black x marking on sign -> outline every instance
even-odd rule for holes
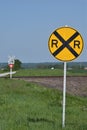
[[[55,56],[62,51],[65,47],[68,48],[69,51],[76,57],[78,57],[78,55],[76,51],[69,45],[71,41],[75,39],[79,34],[80,33],[76,32],[66,41],[64,40],[60,34],[56,31],[55,30],[54,35],[64,44],[58,48],[53,54]]]

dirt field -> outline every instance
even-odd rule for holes
[[[66,89],[67,93],[69,93],[73,95],[77,95],[85,97],[87,96],[87,77],[67,77],[67,81],[65,82],[67,82]],[[26,81],[33,82],[40,84],[44,86],[53,88],[61,90],[63,90],[63,77],[46,77],[40,78],[38,77],[34,78],[36,77],[32,78],[29,78],[25,79]]]

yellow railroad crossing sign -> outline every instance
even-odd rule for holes
[[[48,46],[50,51],[53,56],[57,59],[63,61],[67,61],[65,62],[70,61],[76,59],[81,53],[83,49],[84,43],[83,44],[83,39],[80,33],[76,30],[70,27],[62,27],[57,29],[50,35],[48,43]]]

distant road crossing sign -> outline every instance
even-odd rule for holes
[[[49,49],[51,53],[56,59],[66,62],[71,61],[77,58],[81,53],[83,49],[84,43],[83,44],[83,39],[80,33],[76,30],[70,27],[62,27],[57,29],[50,35],[49,39],[48,44]]]

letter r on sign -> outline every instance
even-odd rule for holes
[[[57,46],[58,42],[56,39],[53,39],[51,43],[51,47],[53,48],[53,46],[59,47]]]
[[[76,40],[74,40],[74,48],[76,48],[76,45],[80,50],[80,41]]]

